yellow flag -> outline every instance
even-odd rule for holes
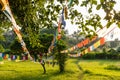
[[[85,49],[85,54],[88,53],[88,49]]]
[[[20,60],[20,56],[17,56],[17,60]]]
[[[98,41],[94,44],[94,48],[96,48],[100,46],[100,41]]]
[[[5,10],[6,6],[9,5],[8,0],[0,0],[0,4],[2,5],[2,10]]]

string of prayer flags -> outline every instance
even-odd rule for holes
[[[64,8],[64,11],[65,19],[69,18],[68,17],[68,13],[66,5]]]
[[[100,40],[99,40],[95,43],[83,51],[79,53],[75,54],[69,54],[70,57],[78,57],[83,55],[89,52],[94,50],[100,46],[104,44],[105,44],[105,39],[104,38],[100,38]]]
[[[0,4],[2,5],[2,10],[5,10],[6,6],[9,4],[8,1],[9,0],[0,0]]]
[[[64,7],[63,9],[59,19],[57,30],[55,34],[54,35],[53,39],[49,48],[48,49],[48,53],[50,53],[56,45],[56,42],[61,39],[61,35],[62,37],[61,33],[62,29],[64,29],[66,27],[66,23],[64,17]]]
[[[56,46],[57,38],[57,30],[54,35],[53,39],[49,48],[48,49],[48,53],[51,53],[52,49]]]
[[[82,41],[76,45],[68,49],[70,51],[72,51],[78,48],[83,48],[81,47],[85,46],[90,43],[90,40],[88,38]],[[63,52],[62,50],[61,53]]]
[[[77,44],[78,48],[80,48],[84,45],[81,43],[79,43]]]
[[[61,14],[61,15],[59,19],[58,27],[58,31],[57,40],[60,40],[61,38],[61,30],[62,32],[61,28],[64,29],[66,25],[66,23],[64,19],[64,7]],[[63,28],[62,26],[63,24]]]
[[[27,49],[25,44],[23,40],[20,32],[18,27],[19,27],[16,23],[15,19],[14,18],[10,9],[8,0],[0,0],[0,2],[3,8],[2,9],[3,12],[8,18],[12,23],[13,25],[13,27],[12,27],[14,31],[17,35],[20,43],[21,43],[22,49],[23,49],[25,53],[29,55],[30,59],[32,59],[32,57],[30,55],[28,50]]]
[[[63,25],[62,29],[64,29],[66,27],[66,23],[64,17],[64,7],[63,9],[61,17],[61,21],[62,19],[61,25]]]

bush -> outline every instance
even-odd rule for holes
[[[93,53],[87,53],[89,54],[85,54],[81,57],[84,59],[95,59],[95,54]]]
[[[120,54],[116,53],[103,53],[96,52],[92,53],[88,53],[83,55],[82,58],[85,59],[116,59],[114,60],[119,59],[120,59]]]

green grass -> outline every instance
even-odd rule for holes
[[[66,68],[65,66],[66,72],[62,73],[59,73],[59,69],[58,65],[55,65],[53,68],[52,65],[48,65],[46,64],[47,73],[45,74],[43,74],[43,70],[42,67],[39,63],[35,63],[30,61],[19,62],[9,61],[4,61],[4,64],[0,64],[0,80],[120,80],[120,71],[119,69],[120,65],[120,61],[106,60],[85,60],[73,59],[69,59],[66,63]],[[113,65],[113,69],[112,67]],[[117,69],[119,70],[116,70]]]
[[[82,67],[82,69],[84,76],[83,80],[120,80],[120,70],[117,70],[113,69],[115,65],[117,67],[118,66],[119,68],[120,64],[120,61],[117,61],[113,60],[115,61],[111,60],[84,60],[78,63],[78,65]],[[112,69],[108,69],[108,68],[110,65],[114,65]]]

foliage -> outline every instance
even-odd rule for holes
[[[39,47],[39,51],[41,51],[43,53],[47,53],[48,51],[48,49],[50,45],[53,38],[53,36],[54,35],[50,34],[43,33],[42,35],[41,33],[39,39],[41,43],[39,43],[43,46]]]
[[[14,14],[18,24],[22,27],[22,29],[29,37],[30,41],[33,45],[34,46],[38,45],[36,44],[38,39],[37,39],[38,37],[36,36],[41,28],[45,27],[49,28],[52,27],[53,23],[56,22],[56,23],[58,22],[57,19],[61,10],[65,4],[65,0],[57,0],[58,2],[58,4],[54,3],[55,0],[47,0],[40,1],[34,0],[14,0],[16,1],[9,0],[11,9]],[[102,18],[97,14],[93,14],[92,11],[95,6],[96,8],[96,10],[100,10],[103,9],[103,10],[106,14],[104,18],[104,19],[108,21],[109,22],[105,25],[108,27],[112,24],[115,23],[119,25],[119,12],[117,12],[114,8],[114,7],[116,3],[114,0],[98,0],[100,1],[92,0],[88,0],[84,1],[74,0],[72,5],[71,6],[68,10],[68,19],[71,20],[71,23],[76,24],[81,28],[81,30],[80,34],[84,34],[88,35],[85,37],[91,37],[91,35],[95,35],[97,34],[93,31],[96,30],[97,30],[98,26],[100,28],[102,28],[103,25],[101,23]],[[82,7],[86,7],[88,10],[89,15],[86,17],[80,12],[75,9],[74,8],[75,5]],[[8,27],[7,21],[3,21],[8,19],[4,17],[2,13],[0,15],[1,16],[0,19],[4,22],[1,22],[1,24],[5,23]],[[94,28],[94,30],[90,29],[90,26]],[[34,41],[33,39],[34,37]]]
[[[4,47],[5,49],[9,49],[10,46],[14,40],[16,36],[12,30],[10,30],[8,31],[3,34],[4,36],[4,40],[1,40],[0,42]]]
[[[22,26],[22,31],[27,35],[29,40],[33,47],[38,46],[39,38],[38,34],[41,28],[46,27],[44,28],[49,28],[53,26],[53,23],[57,24],[58,20],[58,17],[62,9],[65,4],[65,0],[57,0],[58,2],[58,4],[56,4],[55,5],[54,0],[45,0],[41,1],[33,0],[13,0],[15,1],[9,0],[10,6],[17,22],[20,26],[21,28]],[[108,27],[112,24],[115,23],[119,25],[119,12],[115,11],[115,9],[113,8],[116,3],[116,2],[111,0],[107,0],[103,1],[103,0],[98,1],[94,0],[88,0],[84,1],[74,0],[72,5],[71,6],[68,10],[68,19],[71,20],[71,23],[76,24],[78,25],[81,30],[80,34],[86,34],[86,37],[91,37],[91,35],[95,35],[97,34],[93,31],[96,30],[97,30],[98,26],[100,28],[102,28],[101,20],[102,18],[97,14],[93,14],[92,11],[95,5],[97,11],[98,10],[103,9],[106,14],[105,18],[104,19],[108,21],[107,27]],[[75,5],[82,7],[87,7],[89,15],[85,18],[83,14],[75,9],[74,8]],[[2,20],[1,24],[4,24],[0,26],[6,25],[7,27],[12,25],[8,22],[6,17],[1,13],[0,15],[0,19]],[[90,29],[90,26],[94,28],[94,30]]]
[[[108,52],[107,53],[101,52],[94,52],[92,53],[93,52],[85,54],[81,57],[84,59],[110,59],[119,60],[120,58],[120,54],[118,53],[112,52],[114,53]]]
[[[5,51],[2,45],[0,45],[0,52],[4,52]]]
[[[15,19],[20,27],[22,27],[22,32],[23,30],[25,34],[26,33],[29,37],[28,37],[30,41],[33,45],[34,46],[38,45],[36,44],[38,39],[37,40],[37,35],[39,31],[39,24],[40,26],[39,21],[37,14],[36,14],[39,9],[39,8],[44,6],[44,1],[46,0],[41,1],[33,0],[35,1],[31,0],[14,0],[16,1],[9,0],[10,6],[11,9],[15,18]],[[7,19],[5,16],[5,20],[3,14],[0,14],[2,21],[7,20]],[[10,27],[12,25],[7,24],[8,21],[6,21],[6,24],[4,21],[4,25],[5,24]],[[2,23],[3,25],[3,22],[1,22]],[[34,37],[34,41],[33,39]]]
[[[29,51],[33,53],[38,52],[36,53],[42,52],[43,53],[47,53],[48,48],[51,42],[51,40],[53,36],[48,34],[42,34],[40,35],[39,36],[39,41],[37,42],[37,46],[34,46],[33,48],[33,46],[30,42],[28,38],[29,37],[24,37],[24,40]],[[23,53],[22,48],[19,42],[18,43],[18,39],[15,39],[11,45],[10,44],[10,49],[14,52],[22,53],[22,51]]]
[[[11,53],[14,54],[19,54],[23,52],[22,49],[21,45],[18,41],[18,39],[15,39],[10,46]]]
[[[120,52],[120,47],[118,47],[117,50],[117,52]]]

